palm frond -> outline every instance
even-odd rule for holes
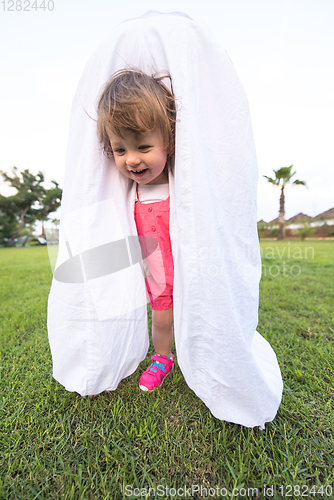
[[[273,185],[278,185],[279,183],[280,182],[276,180],[278,179],[274,179],[270,177],[264,175],[263,177],[267,178],[268,182],[275,184]]]

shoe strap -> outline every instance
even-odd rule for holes
[[[151,357],[152,362],[149,368],[148,367],[149,371],[154,371],[152,372],[156,373],[156,368],[160,369],[162,371],[166,374],[167,374],[167,367],[170,368],[173,366],[173,358],[169,359],[164,356],[158,355],[156,354]]]
[[[173,355],[171,359],[169,359],[165,356],[154,354],[151,358],[152,361],[157,361],[158,363],[169,364],[170,364],[170,361],[173,365]]]

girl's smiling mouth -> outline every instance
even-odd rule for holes
[[[131,171],[132,174],[136,176],[142,176],[147,172],[148,168],[145,169],[136,171],[134,170]]]

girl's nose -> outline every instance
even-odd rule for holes
[[[134,152],[129,151],[127,155],[126,162],[127,165],[130,166],[137,166],[141,161],[139,157],[137,152],[133,151]]]

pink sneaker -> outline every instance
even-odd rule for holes
[[[145,371],[140,378],[139,382],[139,386],[141,390],[146,391],[153,391],[157,387],[161,386],[166,377],[170,373],[173,368],[173,355],[170,359],[165,356],[156,354],[151,357],[152,363]]]

